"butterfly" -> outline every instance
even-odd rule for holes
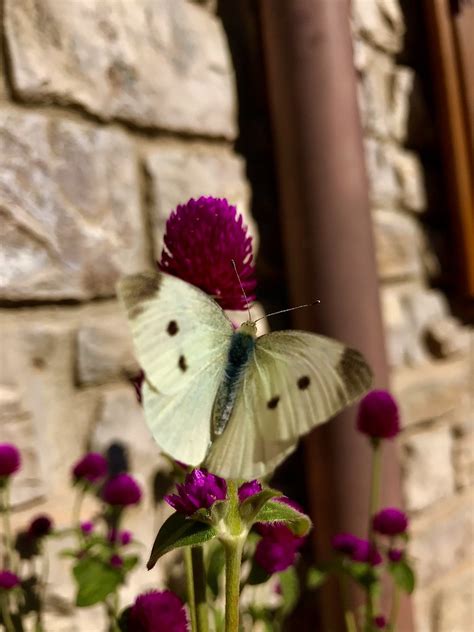
[[[142,395],[146,421],[158,445],[173,458],[193,466],[202,465],[215,474],[227,478],[249,479],[263,476],[271,471],[293,451],[299,438],[358,398],[371,386],[372,373],[361,354],[332,339],[302,331],[284,330],[257,336],[255,322],[249,320],[235,330],[229,318],[214,300],[198,288],[176,277],[160,272],[145,272],[125,277],[118,283],[118,294],[126,310],[138,359],[145,373]]]

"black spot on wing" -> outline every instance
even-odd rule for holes
[[[175,320],[171,320],[168,324],[167,329],[167,333],[171,336],[173,336],[177,334],[179,330],[178,324]]]
[[[178,365],[182,372],[184,372],[186,371],[188,367],[185,357],[182,354],[179,358]]]
[[[297,385],[300,390],[305,390],[310,384],[310,378],[307,376],[303,376],[299,378],[297,382]]]
[[[273,396],[267,403],[267,407],[270,409],[275,409],[277,406],[279,402],[280,398],[279,396]]]

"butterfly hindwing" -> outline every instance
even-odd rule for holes
[[[247,478],[261,476],[278,465],[295,446],[296,440],[314,427],[330,418],[365,392],[370,386],[372,375],[370,369],[360,354],[329,338],[299,331],[283,331],[264,335],[257,339],[253,359],[249,362],[233,412],[223,436],[218,438],[212,447],[206,462],[210,469],[221,475]]]
[[[118,285],[118,293],[126,308],[139,361],[150,384],[160,393],[172,394],[184,388],[196,388],[207,381],[204,376],[210,366],[224,369],[232,330],[231,323],[219,306],[201,290],[175,277],[158,272],[146,272],[125,277]],[[198,374],[202,376],[202,382],[195,380]]]

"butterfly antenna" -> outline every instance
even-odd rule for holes
[[[286,309],[285,309],[267,314],[257,319],[255,322],[256,323],[264,318],[268,318],[268,317],[288,312],[304,308],[310,307],[321,302],[317,299],[311,303],[298,306]]]
[[[246,308],[248,312],[249,316],[249,320],[252,321],[252,317],[251,315],[249,303],[244,289],[239,275],[237,269],[235,262],[236,261],[232,259],[231,261],[235,272],[239,282],[246,304]]]

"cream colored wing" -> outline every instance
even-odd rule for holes
[[[210,366],[224,370],[232,331],[232,324],[218,304],[199,289],[178,278],[158,272],[147,272],[126,277],[118,283],[118,294],[127,311],[138,359],[150,384],[161,394],[172,394],[184,389],[197,388],[200,383],[196,378],[204,375]],[[209,398],[213,400],[216,392],[208,392]],[[202,382],[208,388],[209,381],[203,377]]]
[[[361,354],[331,339],[304,332],[294,331],[283,331],[265,335],[257,339],[254,357],[247,367],[240,392],[225,432],[214,442],[205,463],[211,471],[222,476],[238,478],[249,478],[262,475],[274,469],[294,448],[299,437],[330,418],[346,406],[353,402],[371,386],[372,373]]]

